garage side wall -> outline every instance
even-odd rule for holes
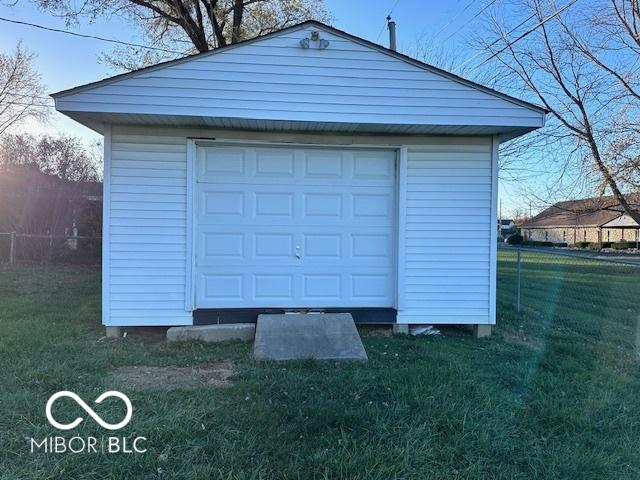
[[[405,183],[406,207],[404,245],[404,275],[398,281],[404,300],[398,315],[398,323],[471,324],[496,323],[493,302],[495,298],[495,234],[495,192],[491,189],[494,182],[493,152],[492,138],[451,138],[447,139],[433,139],[430,145],[409,146],[407,156],[407,169]]]
[[[110,203],[105,210],[105,263],[103,315],[103,324],[112,326],[175,325],[192,323],[191,313],[184,310],[186,247],[186,141],[184,136],[165,134],[154,134],[150,131],[134,131],[128,128],[115,126],[111,128],[110,142],[105,140],[105,147],[111,146],[105,164],[106,192],[105,201]]]

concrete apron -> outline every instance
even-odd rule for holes
[[[334,360],[350,360],[367,361],[367,355],[351,315],[347,313],[320,313],[318,314],[263,314],[258,316],[256,328],[254,348],[254,357],[259,360],[284,360],[307,359]]]

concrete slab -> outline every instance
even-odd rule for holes
[[[252,341],[255,335],[255,324],[249,323],[241,323],[237,324],[221,324],[192,326],[172,327],[167,330],[167,340],[171,342],[182,341],[190,341],[219,342],[235,340],[246,341]]]
[[[285,360],[302,359],[343,360],[367,360],[367,356],[352,317],[349,313],[325,313],[323,314],[264,314],[258,316],[254,349],[255,358],[261,360]]]

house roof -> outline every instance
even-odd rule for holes
[[[58,110],[92,128],[99,130],[101,123],[128,123],[175,126],[179,125],[260,129],[296,130],[317,129],[325,131],[443,134],[501,135],[508,139],[543,126],[546,110],[539,106],[502,93],[317,21],[310,20],[272,33],[205,52],[151,66],[52,94]],[[301,50],[295,32],[318,29],[331,40],[331,46],[323,51],[316,48]],[[246,83],[249,96],[230,94]]]
[[[213,55],[229,49],[247,44],[308,25],[315,25],[356,41],[412,64],[480,90],[546,114],[550,111],[543,107],[501,92],[442,69],[418,60],[409,56],[331,26],[315,20],[308,20],[283,29],[231,44],[208,51],[195,54],[145,67],[107,78],[50,94],[54,98],[61,97],[129,77],[138,73],[188,61],[194,58]]]
[[[544,210],[523,224],[521,228],[548,228],[574,226],[578,227],[601,226],[621,216],[624,210],[617,200],[612,196],[604,196],[560,202]],[[640,192],[624,196],[631,206],[640,211]]]

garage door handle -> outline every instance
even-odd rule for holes
[[[295,255],[297,259],[299,259],[301,258],[300,247],[299,245],[295,247]]]

